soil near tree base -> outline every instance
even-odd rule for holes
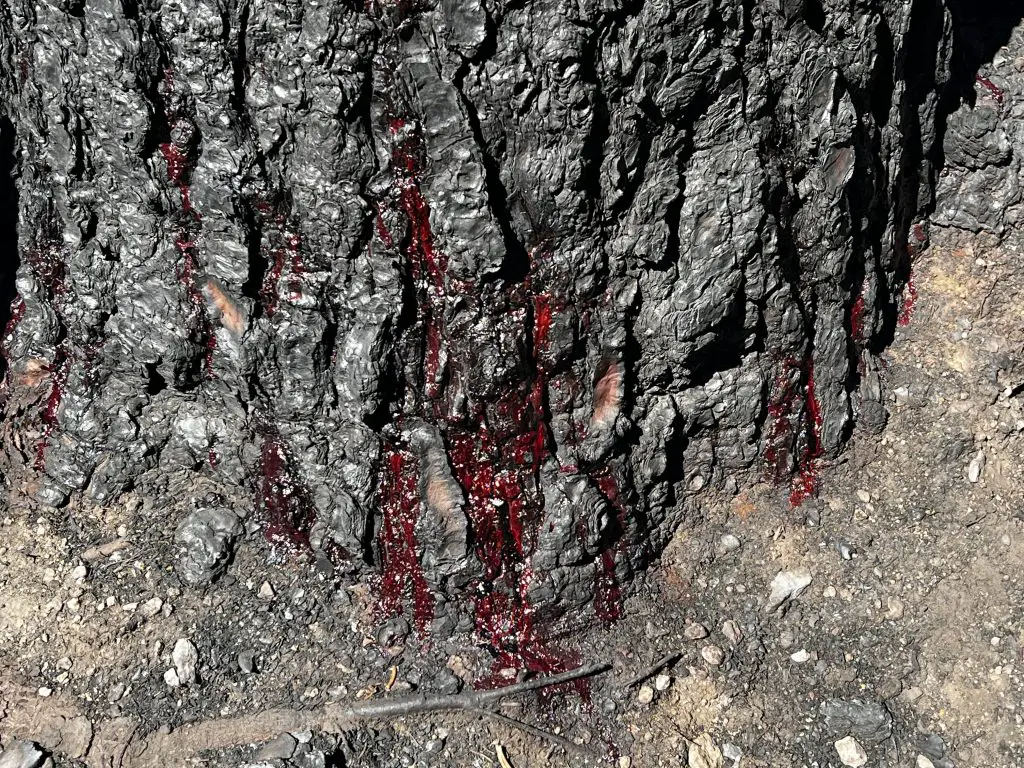
[[[545,651],[568,666],[608,661],[614,668],[585,685],[511,698],[498,711],[574,741],[602,758],[590,760],[493,720],[463,713],[416,716],[298,734],[258,757],[262,743],[190,753],[213,741],[189,743],[189,724],[224,722],[231,737],[269,739],[304,722],[320,723],[328,705],[422,692],[448,694],[505,681],[493,655],[464,633],[444,642],[419,638],[407,619],[387,620],[376,612],[374,584],[344,587],[301,556],[273,551],[256,530],[249,532],[226,576],[205,591],[184,588],[173,569],[174,498],[201,496],[193,476],[181,476],[179,487],[140,488],[120,507],[105,510],[75,502],[66,511],[43,513],[22,497],[12,497],[0,525],[0,740],[33,739],[54,750],[59,765],[94,762],[97,740],[134,732],[124,743],[174,744],[165,765],[247,765],[458,766],[498,766],[495,741],[513,766],[605,764],[647,766],[695,766],[842,766],[835,743],[853,735],[872,766],[1024,766],[1020,703],[1024,698],[1024,520],[1024,362],[1024,281],[1015,240],[991,241],[937,229],[913,268],[918,299],[885,355],[882,379],[889,422],[877,435],[860,430],[836,465],[821,467],[818,494],[791,509],[789,488],[756,485],[731,498],[706,497],[660,561],[625,601],[622,618],[610,628],[552,627]],[[809,583],[802,593],[769,611],[773,583],[781,572]],[[196,648],[195,680],[174,686],[190,676],[172,657],[181,638]],[[679,655],[660,674],[628,687],[629,679],[673,651]],[[273,710],[281,714],[259,720],[231,720]]]

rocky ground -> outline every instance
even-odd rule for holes
[[[344,587],[300,558],[272,551],[259,535],[248,535],[226,577],[204,592],[183,588],[174,570],[173,529],[154,490],[141,485],[133,501],[112,511],[76,506],[70,514],[42,515],[26,502],[12,498],[0,522],[0,738],[6,747],[0,766],[37,765],[14,740],[32,739],[52,750],[58,765],[96,764],[117,754],[128,765],[334,765],[389,766],[595,765],[690,766],[1024,766],[1022,730],[1024,486],[1019,458],[1024,441],[1023,280],[1016,243],[937,230],[914,267],[916,298],[886,355],[883,382],[890,419],[880,434],[858,433],[838,465],[821,468],[820,493],[793,510],[786,489],[759,485],[728,499],[710,499],[626,604],[623,618],[609,630],[562,627],[550,646],[570,662],[612,664],[584,686],[509,699],[499,711],[578,744],[575,752],[495,720],[461,711],[350,724],[331,717],[332,705],[424,692],[455,695],[489,673],[490,658],[465,638],[424,644],[404,620],[380,621],[367,585]],[[638,683],[630,680],[668,655],[664,667]]]

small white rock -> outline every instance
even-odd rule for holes
[[[725,651],[716,645],[710,644],[705,646],[701,650],[701,654],[704,660],[711,666],[720,666],[725,660]]]
[[[655,689],[658,691],[665,691],[671,686],[672,678],[667,674],[661,673],[655,679]]]
[[[261,586],[258,592],[258,596],[263,599],[269,599],[273,598],[275,594],[274,590],[269,581],[264,581]]]
[[[619,759],[617,764],[618,768],[631,768],[632,764],[631,758],[628,756],[623,756],[619,758]]]
[[[839,756],[840,760],[843,764],[852,768],[858,768],[867,764],[867,755],[863,748],[853,736],[848,736],[834,743],[835,748]]]
[[[741,547],[741,543],[738,537],[730,533],[728,533],[721,536],[718,542],[718,552],[721,554],[727,554],[736,551]]]
[[[798,598],[812,582],[811,574],[807,568],[803,567],[778,573],[771,583],[771,590],[765,610],[770,613],[780,607],[788,601]]]
[[[177,687],[181,684],[177,674],[174,668],[169,668],[164,672],[163,678],[166,685],[173,688]]]
[[[887,599],[887,609],[886,618],[893,621],[896,621],[904,617],[905,609],[903,602],[898,598],[890,595]]]
[[[742,631],[736,621],[730,620],[723,621],[722,629],[722,633],[730,643],[734,646],[738,645],[743,636]]]
[[[918,754],[916,760],[916,764],[917,768],[935,768],[933,762],[926,756],[922,754]]]
[[[867,490],[859,489],[855,492],[858,498],[862,503],[869,503],[871,499],[870,494]]]
[[[638,691],[637,696],[637,700],[639,703],[644,705],[649,704],[653,701],[654,695],[654,691],[649,685],[642,685]]]
[[[176,642],[171,655],[178,680],[181,685],[187,685],[193,683],[196,678],[196,668],[198,661],[198,653],[194,644],[187,639],[181,638]]]
[[[968,468],[968,482],[975,483],[979,482],[983,470],[984,470],[986,458],[984,451],[980,450],[971,461]]]
[[[142,604],[141,609],[141,613],[145,616],[151,618],[159,614],[163,606],[163,602],[161,598],[157,597],[153,597]]]
[[[37,692],[38,696],[45,698],[50,696],[52,693],[52,689],[48,687],[43,686],[43,687],[38,688]]]
[[[804,663],[810,660],[810,654],[806,649],[802,649],[790,655],[791,660],[795,663]]]
[[[84,565],[79,565],[72,569],[71,574],[72,578],[78,581],[84,581],[88,575],[88,567]]]
[[[693,622],[687,624],[684,628],[683,636],[688,640],[698,640],[707,637],[709,633],[707,629],[701,624],[697,622]]]
[[[823,597],[829,599],[837,597],[837,590],[832,586],[827,586],[823,591]]]

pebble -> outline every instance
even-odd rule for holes
[[[238,654],[237,661],[240,670],[247,674],[251,674],[255,670],[254,655],[252,651],[243,651]]]
[[[267,760],[280,759],[287,760],[293,756],[297,747],[297,740],[289,733],[282,733],[262,747],[257,754],[256,759],[262,761]]]
[[[933,761],[926,756],[922,754],[918,754],[916,758],[916,768],[935,768]]]
[[[71,571],[71,575],[74,580],[79,581],[83,581],[87,578],[88,574],[88,570],[87,566],[83,565],[78,565]]]
[[[863,748],[857,740],[850,735],[834,743],[835,748],[839,756],[840,760],[843,764],[852,768],[857,768],[863,766],[867,763],[867,755]]]
[[[157,597],[153,597],[142,604],[141,609],[141,613],[145,616],[151,618],[159,614],[163,606],[163,602],[161,598]]]
[[[905,607],[902,601],[898,598],[890,595],[887,599],[887,607],[886,618],[895,621],[903,618],[905,611]]]
[[[262,599],[272,599],[275,594],[274,590],[269,581],[264,581],[258,591],[258,596]]]
[[[52,689],[48,687],[43,686],[43,687],[38,688],[37,692],[38,696],[45,698],[50,696],[52,693]]]
[[[654,689],[647,685],[642,685],[638,691],[637,696],[637,701],[641,704],[649,704],[653,701],[654,695]]]
[[[773,612],[788,601],[798,598],[812,582],[812,578],[808,569],[803,567],[778,573],[771,583],[771,590],[766,607],[767,612]]]
[[[628,756],[623,756],[618,759],[617,768],[631,768],[632,764],[632,759]]]
[[[172,688],[179,687],[180,683],[177,673],[174,668],[169,668],[164,672],[163,678],[166,685]]]
[[[722,744],[721,750],[723,757],[733,762],[734,766],[739,763],[742,758],[743,753],[740,747],[734,744],[726,742],[727,743]]]
[[[810,654],[806,649],[802,649],[790,655],[791,660],[795,663],[804,663],[810,660]]]
[[[708,664],[714,666],[720,666],[725,660],[725,651],[713,643],[705,646],[701,650],[701,655]]]
[[[869,503],[871,499],[870,494],[867,490],[861,489],[856,490],[856,494],[859,500],[863,503]]]
[[[830,599],[837,597],[837,590],[832,586],[827,586],[823,591],[823,597]]]
[[[733,646],[737,645],[743,637],[742,631],[737,623],[732,620],[726,620],[722,626],[722,633]]]
[[[655,689],[658,691],[665,691],[671,686],[672,679],[669,675],[664,673],[658,675],[655,679]]]
[[[177,679],[181,685],[188,685],[194,682],[196,678],[196,666],[198,662],[198,653],[194,644],[187,639],[181,638],[176,642],[171,655]]]
[[[717,547],[719,554],[727,554],[736,551],[741,547],[741,543],[738,537],[730,533],[728,533],[723,535],[719,538]]]
[[[698,640],[707,637],[709,633],[705,626],[697,622],[687,623],[684,629],[684,637],[688,640]]]
[[[983,470],[984,470],[986,458],[984,451],[980,450],[971,461],[968,467],[968,482],[975,483],[979,482]]]

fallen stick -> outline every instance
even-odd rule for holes
[[[432,712],[457,710],[474,711],[486,708],[489,704],[517,694],[557,685],[604,672],[611,668],[611,664],[596,664],[585,666],[556,675],[542,677],[500,688],[452,695],[413,695],[366,701],[345,705],[336,704],[328,706],[325,712],[329,717],[336,717],[339,723],[369,718],[392,717]]]

